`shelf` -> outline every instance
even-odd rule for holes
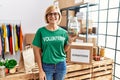
[[[89,7],[97,5],[98,4],[95,4],[91,3],[93,4],[89,3],[83,3],[85,4],[81,4],[69,7],[60,9],[63,10],[68,10],[66,9],[71,10],[73,10],[81,8],[86,8],[89,4]]]
[[[88,22],[89,18],[88,20],[89,16],[88,18],[89,14],[88,16],[89,8],[90,7],[98,5],[97,3],[81,3],[81,4],[68,7],[60,9],[61,11],[61,12],[65,10],[67,11],[66,13],[67,17],[66,15],[66,26],[62,27],[64,26],[61,27],[64,28],[66,30],[68,30],[68,22],[69,12],[68,11],[70,10],[74,10],[75,12],[75,14],[80,11],[81,8],[86,8],[86,42],[89,42],[87,41],[88,39],[88,27],[89,23]]]
[[[67,63],[67,73],[65,77],[65,80],[112,80],[112,74],[113,68],[112,70],[113,66],[113,60],[109,58],[104,57],[106,58],[105,59],[100,61],[95,61],[93,60],[91,65],[81,64],[71,63]]]

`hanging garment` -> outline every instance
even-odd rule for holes
[[[1,26],[0,28],[0,55],[2,55],[2,46],[1,35]]]
[[[14,39],[15,47],[14,48],[16,49],[13,49],[17,52],[19,48],[18,47],[18,40],[16,30],[16,25],[12,26],[14,27]]]
[[[14,30],[14,26],[10,28],[12,28],[12,43],[13,49],[12,47],[13,51],[13,54],[15,54],[15,44],[14,35],[15,37]]]
[[[1,34],[0,36],[0,55],[2,55],[2,45],[1,38]]]
[[[16,31],[18,42],[18,48],[20,48],[20,26],[18,25],[16,25]]]
[[[8,35],[7,33],[8,37],[9,43],[9,48],[10,54],[13,54],[13,49],[12,36],[12,25],[10,24],[8,25],[7,26],[7,31]]]
[[[1,28],[1,36],[2,48],[2,58],[5,59],[4,53],[5,49],[5,41],[3,40],[5,40],[3,36],[4,33],[2,27]]]
[[[4,52],[6,52],[4,53],[9,52],[9,46],[7,33],[7,29],[5,24],[2,24],[3,33],[4,43]]]
[[[20,39],[19,43],[20,47],[20,51],[22,51],[23,47],[23,37],[21,25],[20,26],[20,34],[19,38],[20,36],[19,41]]]
[[[8,35],[7,31],[8,33],[7,26],[5,24],[6,34],[6,38],[5,36],[6,42],[6,44],[5,47],[6,45],[6,49],[5,53],[8,52],[9,52],[9,44]]]

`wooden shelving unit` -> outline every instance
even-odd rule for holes
[[[105,58],[104,60],[100,61],[93,61],[93,64],[92,65],[80,64],[67,63],[67,73],[65,77],[65,80],[112,80],[112,72],[113,64],[113,60],[109,58]],[[7,77],[0,78],[0,80],[38,80],[39,76],[38,76],[39,74],[37,65],[35,66],[37,67],[33,69],[32,72],[28,73],[23,73],[25,72],[19,73],[17,72],[13,74],[9,74],[5,76]]]

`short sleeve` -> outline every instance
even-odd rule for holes
[[[42,43],[41,33],[39,29],[36,33],[32,43],[33,45],[41,48],[42,47],[41,43],[42,45],[41,41]]]

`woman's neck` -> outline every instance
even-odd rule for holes
[[[51,31],[54,31],[58,29],[58,26],[56,25],[50,24],[46,26],[47,29]]]

